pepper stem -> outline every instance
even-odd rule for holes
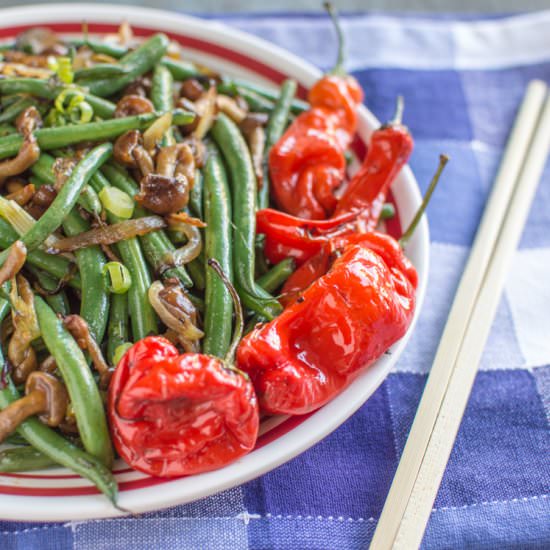
[[[333,6],[330,2],[325,2],[323,5],[332,20],[337,35],[338,43],[338,52],[337,61],[333,69],[328,74],[344,75],[347,74],[345,70],[345,39],[337,13]]]
[[[421,204],[408,228],[407,229],[399,240],[401,247],[404,248],[412,236],[424,213],[430,201],[432,195],[436,187],[445,166],[449,160],[448,155],[441,154],[440,156],[439,165],[432,179],[424,196]]]
[[[240,298],[236,290],[226,274],[225,274],[217,260],[210,258],[207,263],[215,272],[222,281],[231,296],[234,305],[236,320],[235,330],[229,347],[225,357],[225,363],[234,364],[234,357],[239,343],[242,338],[244,329],[244,317],[243,310]]]
[[[403,117],[404,107],[404,99],[402,95],[398,95],[396,101],[396,106],[394,115],[388,124],[392,126],[401,125]]]

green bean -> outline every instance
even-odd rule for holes
[[[33,183],[38,187],[45,184],[55,185],[56,179],[53,170],[54,158],[43,152],[37,162],[32,165],[30,169],[32,173],[38,180],[33,179]],[[83,188],[77,200],[78,204],[91,214],[98,215],[102,212],[102,206],[97,194],[87,183]]]
[[[143,256],[143,252],[137,237],[119,241],[116,246],[123,262],[130,272],[132,283],[128,292],[128,303],[134,340],[136,341],[148,335],[156,333],[157,329],[157,320],[155,312],[148,299],[148,290],[152,283],[148,269]],[[109,181],[98,171],[92,179],[92,185],[97,192],[110,185]],[[107,216],[109,223],[116,223],[122,220],[108,211]]]
[[[266,130],[266,138],[265,151],[263,163],[263,172],[262,185],[258,192],[258,208],[263,209],[269,207],[269,176],[268,157],[270,149],[281,137],[286,127],[291,106],[297,88],[297,84],[295,80],[285,80],[282,85],[279,97],[269,118]]]
[[[66,275],[70,268],[70,262],[62,256],[48,254],[40,250],[35,250],[27,252],[27,259],[28,263],[48,273],[57,279],[61,279]],[[4,220],[0,217],[0,249],[6,249],[14,242],[19,239],[17,232]],[[81,288],[80,276],[76,273],[68,282],[69,286],[79,289]]]
[[[212,143],[208,145],[208,155],[204,172],[204,207],[206,224],[204,249],[206,258],[213,258],[217,261],[229,280],[233,281],[231,234],[231,198],[224,165],[218,150]],[[223,358],[228,350],[231,338],[233,305],[231,296],[224,283],[212,269],[206,269],[205,305],[203,353]]]
[[[64,316],[69,314],[70,310],[68,299],[64,291],[62,290],[54,294],[49,294],[44,297],[49,306],[53,309],[56,314],[60,314]],[[47,291],[52,291],[56,289],[58,285],[58,282],[48,274],[37,269],[31,266],[27,266],[30,272],[34,274],[37,279],[40,286]]]
[[[102,63],[93,66],[84,68],[74,71],[74,77],[77,81],[79,79],[113,77],[124,75],[127,71],[125,68],[118,64]]]
[[[6,42],[0,43],[0,52],[4,51],[11,50],[14,48],[14,44],[16,44],[12,41],[8,41],[10,42]]]
[[[288,258],[275,265],[266,273],[257,279],[256,281],[258,285],[268,292],[272,293],[279,289],[282,285],[294,271],[296,266],[294,260],[290,258]]]
[[[59,227],[67,215],[75,205],[81,190],[93,174],[111,155],[113,146],[109,143],[105,143],[90,151],[77,165],[47,210],[28,232],[21,236],[20,240],[25,244],[28,250],[32,250],[36,248]],[[0,255],[0,265],[6,260],[8,253],[5,249]]]
[[[164,231],[161,230],[149,233],[140,237],[140,242],[147,261],[151,266],[155,272],[160,274],[166,278],[177,278],[186,287],[191,287],[193,283],[183,266],[173,267],[167,269],[166,262],[166,257],[176,249]],[[138,188],[133,179],[127,174],[125,170],[114,165],[108,164],[102,168],[102,171],[111,184],[123,191],[131,196],[135,196],[138,192]],[[146,216],[146,211],[141,207],[136,205],[134,212],[134,218]],[[101,176],[100,172],[97,177]],[[92,179],[92,183],[96,180]]]
[[[163,112],[172,111],[174,107],[173,94],[173,78],[169,70],[162,65],[158,64],[155,68],[153,74],[152,83],[151,98],[155,109],[159,112]],[[163,137],[161,145],[164,146],[169,145],[173,145],[175,141],[171,127]]]
[[[28,446],[24,447],[6,449],[0,452],[0,472],[4,473],[11,472],[20,472],[40,470],[58,465],[52,459],[32,447]]]
[[[117,493],[117,484],[110,470],[103,465],[101,461],[72,444],[50,428],[43,424],[35,417],[30,417],[17,427],[17,433],[24,437],[28,443],[38,451],[49,457],[52,461],[68,468],[95,484],[97,488],[105,494],[114,505],[116,503]],[[0,391],[0,408],[4,408],[21,397],[10,379],[8,385]]]
[[[102,98],[95,96],[77,88],[72,89],[53,84],[51,81],[32,78],[9,78],[11,79],[0,80],[0,94],[4,95],[19,94],[29,94],[38,97],[53,100],[62,92],[67,93],[67,100],[78,94],[82,94],[87,102],[94,109],[94,114],[102,118],[112,118],[116,108],[115,104]]]
[[[251,90],[235,85],[234,82],[227,78],[223,78],[221,82],[217,84],[217,88],[218,92],[232,96],[240,96],[246,101],[251,111],[268,113],[272,111],[275,105],[274,102]]]
[[[202,220],[204,216],[203,207],[203,189],[204,185],[203,178],[202,174],[200,170],[196,170],[194,183],[189,196],[189,207],[192,214]]]
[[[187,270],[191,279],[193,283],[193,287],[200,291],[204,290],[206,285],[204,257],[204,255],[201,259],[200,255],[199,257],[186,264]]]
[[[86,141],[106,141],[111,140],[128,131],[134,129],[143,130],[147,128],[160,116],[156,113],[148,113],[140,115],[84,124],[75,124],[58,127],[40,129],[34,132],[41,149],[48,150],[65,147]],[[0,138],[0,159],[16,155],[23,143],[23,137],[17,134]],[[177,125],[186,124],[193,121],[194,114],[179,110],[173,110],[173,123]]]
[[[136,341],[157,332],[157,321],[155,312],[150,303],[148,297],[148,290],[152,283],[139,241],[135,238],[131,238],[117,243],[117,248],[124,263],[130,272],[132,280],[132,284],[128,292],[128,297],[133,339]]]
[[[0,126],[0,137],[3,137],[11,134],[15,134],[17,131],[15,127],[9,124],[3,124],[1,125]]]
[[[271,319],[281,311],[281,306],[275,299],[254,283],[255,258],[255,250],[254,246],[255,228],[256,180],[248,148],[237,126],[225,114],[220,114],[212,129],[213,136],[221,150],[229,168],[230,174],[233,208],[233,242],[234,250],[233,261],[236,287],[239,292],[245,306]]]
[[[108,329],[107,354],[108,361],[113,365],[113,357],[118,346],[129,340],[128,329],[128,298],[127,293],[123,294],[111,294],[111,302]]]
[[[92,94],[102,97],[109,96],[119,91],[132,82],[138,77],[151,70],[160,60],[168,48],[169,41],[166,35],[160,33],[153,36],[144,42],[137,48],[133,51],[123,56],[120,60],[120,64],[127,71],[124,75],[114,78],[92,79],[82,79],[78,81],[79,85],[86,86]]]
[[[277,101],[281,92],[275,88],[270,88],[241,79],[232,79],[232,81],[237,87],[252,91],[272,101]],[[297,99],[293,99],[291,105],[291,110],[294,114],[298,114],[309,109],[309,105],[307,102]]]
[[[67,388],[74,411],[79,432],[85,450],[100,460],[107,466],[111,465],[113,458],[113,454],[103,405],[100,394],[92,373],[83,353],[76,342],[49,306],[40,297],[35,296],[35,307],[42,337],[49,351],[54,358]]]
[[[104,284],[102,271],[106,262],[105,257],[100,247],[96,245],[76,250],[75,254],[82,281],[82,289],[80,305],[80,315],[88,324],[92,335],[99,344],[103,339],[107,323],[109,307],[109,296]],[[90,226],[74,208],[66,217],[63,226],[64,231],[67,236],[74,236],[89,230]]]
[[[191,78],[205,76],[193,63],[177,60],[167,57],[163,57],[160,64],[168,69],[176,81],[182,81]]]
[[[26,97],[22,97],[5,109],[0,114],[0,123],[7,123],[11,122],[16,119],[19,114],[29,107],[34,105],[36,103],[30,98]]]
[[[128,49],[124,46],[112,43],[102,40],[95,40],[87,38],[83,39],[71,39],[68,43],[76,47],[87,46],[95,53],[107,55],[116,59],[119,59],[128,53]]]

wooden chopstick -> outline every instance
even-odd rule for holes
[[[457,434],[497,308],[510,266],[520,239],[538,183],[542,174],[550,148],[550,97],[545,105],[504,221],[496,246],[465,335],[433,432],[395,540],[394,548],[410,549],[420,546],[438,489]]]
[[[533,81],[529,85],[515,122],[490,196],[444,330],[412,427],[371,544],[371,549],[385,549],[393,546],[436,422],[470,318],[488,267],[513,191],[535,132],[547,91],[546,85],[540,81]]]

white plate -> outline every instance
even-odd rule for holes
[[[164,31],[184,46],[189,58],[226,73],[243,76],[259,82],[279,82],[286,76],[295,78],[306,89],[319,78],[321,71],[297,57],[267,42],[219,24],[173,13],[131,7],[82,4],[55,4],[0,10],[0,40],[13,36],[24,28],[39,25],[47,25],[64,34],[79,33],[81,21],[88,21],[91,33],[113,32],[122,20],[128,20],[137,33],[146,35],[158,31]],[[400,356],[413,329],[416,317],[404,338],[393,346],[391,355],[384,355],[341,394],[321,409],[306,417],[273,418],[263,424],[258,448],[234,464],[214,472],[175,480],[158,480],[130,470],[120,461],[115,469],[121,489],[119,502],[122,508],[138,513],[189,502],[241,484],[273,469],[306,450],[334,430],[360,407],[380,385]],[[62,468],[28,474],[0,474],[0,517],[7,520],[54,521],[95,518],[122,515],[86,481]],[[393,185],[393,194],[401,224],[406,227],[420,204],[420,194],[412,172],[406,167]],[[407,253],[418,270],[419,282],[416,316],[423,302],[428,272],[429,240],[427,223],[424,218],[407,248]],[[361,107],[359,132],[363,141],[380,123],[367,109]]]

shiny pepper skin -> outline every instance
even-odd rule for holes
[[[227,368],[221,360],[207,355],[188,353],[179,355],[177,349],[165,338],[153,336],[140,340],[126,352],[118,364],[109,387],[108,406],[113,441],[120,456],[132,467],[153,476],[171,477],[195,474],[212,470],[225,466],[252,450],[256,442],[259,425],[258,405],[252,384],[242,373]]]
[[[359,171],[354,175],[338,203],[334,212],[334,217],[340,217],[345,214],[356,213],[357,217],[353,223],[355,230],[366,232],[375,230],[390,187],[401,170],[408,161],[413,149],[413,139],[407,128],[400,124],[388,123],[374,132],[369,143],[368,152]]]
[[[346,164],[344,152],[350,144],[357,127],[357,106],[363,101],[363,93],[355,78],[348,76],[326,75],[316,83],[310,91],[308,97],[311,109],[299,115],[276,144],[272,148],[269,155],[269,170],[273,198],[281,210],[302,218],[311,219],[325,219],[332,213],[336,205],[334,190],[341,185],[344,179]]]
[[[338,252],[339,256],[327,272],[309,286],[273,321],[259,326],[241,341],[237,354],[238,367],[248,373],[255,387],[262,411],[273,414],[305,414],[318,408],[331,399],[405,334],[413,318],[415,303],[416,272],[401,251],[397,242],[388,235],[374,234],[372,247],[368,242],[349,243]]]
[[[285,308],[292,301],[311,284],[320,277],[327,273],[335,255],[339,253],[347,246],[353,244],[358,244],[369,248],[383,257],[388,265],[399,265],[401,270],[416,289],[418,278],[416,270],[410,261],[404,255],[398,242],[384,234],[377,232],[369,233],[352,233],[333,237],[325,242],[318,253],[310,258],[291,274],[282,288],[280,301]]]

